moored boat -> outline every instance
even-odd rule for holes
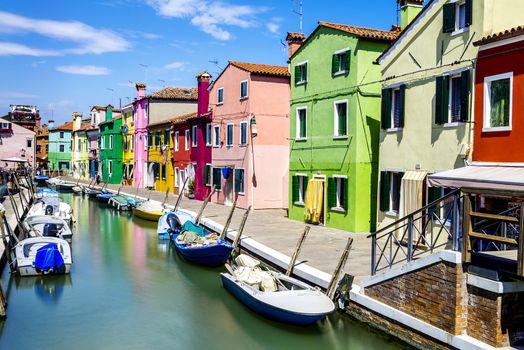
[[[29,233],[30,237],[54,237],[61,238],[67,241],[71,241],[73,234],[67,222],[59,217],[47,215],[37,215],[28,217],[24,220],[22,224],[26,231]]]
[[[72,262],[72,258],[70,246],[65,240],[54,237],[32,237],[20,241],[15,247],[16,266],[21,276],[26,276],[52,274],[65,274],[69,273]]]
[[[45,185],[47,180],[49,180],[49,177],[45,175],[36,175],[34,178],[35,183],[39,186]]]
[[[27,217],[35,216],[48,215],[56,216],[66,221],[71,225],[74,221],[73,216],[73,211],[70,205],[64,202],[58,197],[44,197],[44,198],[36,200],[31,207],[28,212]]]
[[[155,201],[147,201],[142,203],[137,207],[132,209],[132,214],[142,219],[150,221],[158,221],[165,212],[164,206],[160,203]]]
[[[39,199],[47,197],[58,197],[58,192],[51,189],[47,187],[43,187],[45,188],[39,188],[35,195],[35,198]]]
[[[84,190],[82,186],[77,185],[72,188],[73,193],[77,195],[83,195],[83,192]]]
[[[56,183],[56,188],[58,191],[67,192],[73,191],[73,189],[75,186],[75,184],[63,181]]]
[[[332,300],[317,288],[312,287],[305,283],[276,271],[262,270],[258,261],[245,255],[239,255],[235,260],[237,264],[233,267],[227,265],[229,272],[220,274],[224,288],[240,301],[254,311],[266,317],[280,322],[297,325],[308,325],[316,322],[324,318],[335,310],[335,305]]]
[[[62,182],[62,180],[58,178],[50,178],[46,180],[45,179],[45,183],[50,187],[55,187],[58,183]]]
[[[157,231],[159,239],[164,240],[170,239],[172,235],[176,234],[180,234],[183,226],[187,221],[195,222],[195,218],[192,215],[182,211],[176,211],[174,212],[170,211],[161,216],[158,222]]]
[[[101,192],[96,195],[96,199],[97,198],[99,202],[107,203],[114,195],[114,194],[105,189],[104,188]]]

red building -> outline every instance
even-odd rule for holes
[[[172,139],[171,147],[174,179],[174,193],[179,194],[189,171],[190,174],[193,168],[191,157],[191,128],[189,120],[196,117],[198,113],[189,113],[191,114],[180,115],[172,119],[171,135]]]
[[[524,163],[524,149],[522,145],[524,137],[524,25],[510,30],[488,36],[473,44],[480,47],[476,67],[475,100],[475,119],[473,152],[472,156],[473,162],[501,164],[506,163]]]

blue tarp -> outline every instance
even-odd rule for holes
[[[50,243],[38,249],[37,252],[34,264],[35,268],[38,268],[43,271],[49,271],[51,268],[54,271],[58,271],[64,264],[64,260],[55,243]]]
[[[232,168],[228,167],[224,167],[223,169],[222,167],[222,176],[227,180],[231,174],[232,172]]]
[[[183,224],[181,229],[180,232],[189,231],[195,232],[196,233],[200,236],[204,236],[206,235],[203,228],[200,226],[199,226],[188,220]]]

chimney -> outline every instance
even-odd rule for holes
[[[112,113],[113,107],[112,105],[108,105],[106,108],[105,115],[105,121],[107,122],[112,120],[113,115]]]
[[[141,98],[145,97],[146,84],[142,83],[136,83],[137,97],[137,99],[141,99]]]
[[[75,131],[81,128],[81,124],[82,114],[75,112],[73,114],[73,131]]]
[[[212,76],[206,71],[200,73],[196,76],[198,84],[198,106],[197,110],[198,116],[205,114],[209,111],[209,87]]]
[[[400,7],[400,30],[404,30],[420,12],[422,9],[422,5],[425,0],[396,0]]]
[[[288,32],[287,35],[286,40],[288,44],[288,58],[289,58],[294,55],[294,54],[302,45],[305,40],[305,36],[303,33],[293,32]]]
[[[54,127],[54,120],[50,119],[48,122],[48,129],[53,129]]]

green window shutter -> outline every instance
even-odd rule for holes
[[[299,65],[296,65],[295,68],[295,84],[298,84],[302,79],[301,74],[301,70]]]
[[[205,165],[204,168],[203,178],[203,182],[205,185],[209,184],[210,171],[210,167],[209,165]]]
[[[382,129],[387,129],[391,127],[391,119],[392,93],[391,89],[382,89],[381,112],[381,125]]]
[[[327,193],[327,197],[328,209],[333,208],[337,206],[337,187],[336,182],[337,184],[336,178],[330,177],[331,178],[328,178],[327,186],[328,184]]]
[[[333,54],[332,57],[332,73],[333,75],[337,73],[339,71],[340,63],[340,58],[339,54]]]
[[[296,176],[292,176],[291,190],[292,194],[292,203],[298,202],[299,198],[299,177],[295,175]]]
[[[342,205],[345,210],[348,210],[348,179],[343,179],[342,182]]]
[[[309,81],[308,80],[308,63],[305,63],[303,66],[303,75],[302,80],[305,82]]]
[[[428,187],[428,197],[427,204],[429,204],[441,198],[441,188],[439,187]],[[428,213],[435,213],[439,218],[439,213],[437,209],[439,208],[440,204],[436,204],[438,205],[433,206],[428,209]]]
[[[213,184],[216,188],[218,190],[222,189],[221,188],[221,168],[213,168]]]
[[[240,181],[241,181],[240,172],[238,169],[235,169],[234,172],[234,189],[236,193],[237,193],[241,192]]]
[[[345,61],[346,59],[346,69],[348,73],[350,71],[351,55],[351,51],[349,50],[347,51],[346,52],[344,56]]]
[[[470,72],[471,71],[467,70],[462,72],[461,77],[461,96],[460,107],[460,122],[467,122],[468,120],[469,103],[470,85]]]
[[[400,88],[400,110],[399,123],[398,127],[402,128],[404,127],[405,113],[405,93],[406,89],[405,85],[401,85]]]
[[[443,33],[450,33],[454,31],[455,30],[455,26],[456,4],[454,3],[448,3],[443,6]]]
[[[385,212],[389,211],[390,197],[390,173],[385,171],[381,171],[380,182],[380,211]]]
[[[447,123],[448,119],[449,93],[449,76],[441,76],[436,78],[436,92],[435,115],[435,124],[441,125]]]
[[[470,26],[474,23],[472,22],[473,16],[472,6],[473,4],[473,0],[466,0],[465,7],[466,5],[465,23],[468,28]]]

